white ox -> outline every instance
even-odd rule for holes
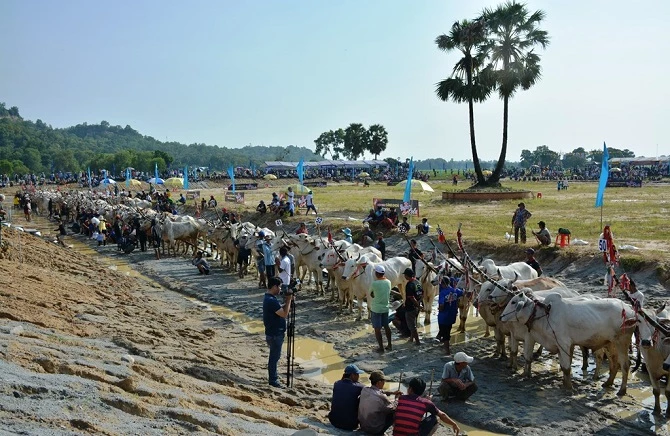
[[[507,279],[494,282],[486,281],[481,286],[478,298],[479,306],[479,312],[487,325],[487,331],[489,326],[494,329],[494,335],[496,342],[496,349],[494,355],[498,356],[502,359],[506,359],[505,341],[505,337],[510,334],[509,327],[500,323],[497,317],[513,295],[511,292],[503,292],[496,285],[506,289],[510,284],[515,282]],[[560,281],[549,278],[543,278],[540,280],[532,279],[536,281],[516,281],[517,285],[527,284],[532,291],[540,291],[565,286]],[[516,369],[516,356],[513,356],[512,367]],[[569,292],[565,296],[577,296],[577,292]],[[494,291],[496,292],[496,297],[491,298]]]
[[[224,258],[227,263],[228,269],[234,271],[236,268],[236,264],[238,249],[235,247],[234,242],[237,238],[242,227],[241,224],[233,224],[227,223],[223,225],[218,226],[211,231],[209,238],[216,246],[217,252],[220,259],[220,264],[222,268],[224,264]]]
[[[176,256],[175,241],[182,241],[187,243],[186,251],[188,251],[188,245],[192,246],[195,251],[198,246],[198,237],[203,234],[206,235],[206,230],[203,229],[202,225],[193,218],[189,216],[180,216],[180,222],[174,222],[165,213],[157,223],[157,229],[163,241],[168,243],[168,255],[171,248]]]
[[[586,347],[593,350],[604,348],[609,357],[610,374],[603,387],[612,387],[619,366],[622,370],[622,383],[617,395],[625,395],[630,364],[628,357],[628,351],[636,323],[636,316],[631,306],[617,299],[603,299],[587,300],[566,298],[554,293],[545,297],[544,302],[538,302],[523,294],[515,295],[505,308],[500,321],[516,321],[526,325],[535,340],[551,353],[558,353],[560,365],[563,375],[563,388],[572,389],[571,367],[574,345]],[[532,349],[524,349],[526,360],[532,359]]]
[[[358,319],[362,319],[362,308],[363,300],[366,299],[368,303],[368,316],[370,311],[370,287],[375,278],[374,267],[379,264],[384,266],[386,272],[385,276],[391,282],[391,286],[397,286],[401,294],[404,302],[405,296],[405,286],[407,282],[403,274],[406,268],[411,268],[411,262],[406,257],[394,257],[378,263],[369,262],[365,255],[355,259],[348,259],[343,266],[342,279],[350,282],[354,295],[358,302]]]
[[[661,415],[660,398],[660,391],[663,390],[667,402],[666,413],[666,418],[670,417],[670,365],[670,324],[670,310],[664,307],[654,314],[648,310],[644,310],[644,316],[638,312],[639,333],[641,341],[641,352],[644,359],[652,388],[654,399],[654,405],[653,414],[657,415]],[[662,381],[664,375],[666,380]]]
[[[335,286],[338,290],[338,299],[340,303],[340,311],[345,304],[351,312],[353,309],[353,290],[349,282],[342,279],[343,266],[347,259],[351,259],[356,258],[360,255],[365,255],[369,261],[377,263],[382,262],[381,253],[375,247],[363,247],[357,244],[353,244],[345,243],[350,246],[341,252],[339,248],[328,248],[321,256],[321,260],[320,267],[327,269],[329,278],[329,283],[331,278],[335,282],[331,290],[331,299],[334,299]],[[339,242],[347,242],[345,241],[336,241]]]
[[[484,259],[480,264],[480,269],[483,269],[486,274],[491,277],[498,275],[502,278],[515,279],[529,279],[538,278],[538,272],[525,262],[517,262],[504,266],[496,265],[492,259]]]

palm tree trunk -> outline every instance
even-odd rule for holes
[[[470,96],[468,100],[469,116],[470,137],[471,143],[471,150],[473,159],[473,163],[477,179],[476,185],[481,184],[484,180],[477,151],[475,134],[474,113],[474,105],[473,98],[470,92]],[[472,86],[472,73],[470,69],[467,75],[468,85],[471,90]]]
[[[508,109],[509,97],[505,96],[503,99],[503,134],[501,152],[493,174],[489,177],[488,181],[490,186],[499,185],[499,179],[505,163],[506,157],[507,146],[508,138]]]

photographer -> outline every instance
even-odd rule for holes
[[[268,364],[269,385],[280,388],[282,387],[278,379],[277,366],[280,356],[286,330],[286,320],[290,311],[293,294],[286,294],[283,306],[278,301],[277,296],[280,292],[281,280],[275,276],[268,279],[268,290],[264,297],[263,306],[263,320],[265,328],[266,341],[270,349]]]

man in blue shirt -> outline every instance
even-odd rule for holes
[[[269,235],[265,235],[264,241],[262,246],[263,252],[266,271],[266,278],[275,277],[275,259],[274,255],[272,251],[271,242],[272,236],[268,234]]]
[[[333,389],[333,397],[331,406],[331,410],[328,417],[332,425],[340,429],[351,431],[355,430],[358,426],[358,416],[359,398],[364,385],[358,382],[360,376],[364,371],[360,370],[356,365],[350,364],[345,369],[342,379],[335,383]]]
[[[290,311],[292,299],[292,294],[285,296],[284,305],[282,306],[276,297],[280,293],[281,280],[275,276],[268,278],[268,292],[265,294],[263,304],[263,320],[265,328],[266,341],[270,349],[268,364],[269,382],[271,386],[280,388],[283,386],[279,383],[277,371],[277,364],[279,360],[286,330],[286,318]]]
[[[453,287],[449,276],[443,276],[439,286],[438,307],[438,320],[439,332],[436,338],[444,344],[445,350],[447,355],[451,354],[450,349],[450,332],[457,318],[458,306],[458,299],[463,295],[463,291]]]

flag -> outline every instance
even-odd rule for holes
[[[301,157],[300,161],[296,167],[297,171],[297,175],[299,180],[300,185],[304,184],[303,183],[304,173],[304,159],[302,158]]]
[[[403,198],[403,202],[407,203],[410,202],[411,197],[412,179],[414,167],[413,160],[413,156],[410,160],[409,168],[407,177],[407,181]]]
[[[604,142],[604,149],[602,159],[602,163],[601,172],[600,176],[598,189],[595,203],[595,207],[603,207],[603,199],[609,173],[609,163],[608,165],[609,156],[607,148]]]
[[[88,184],[90,188],[92,184],[91,176],[90,167],[88,167],[87,170],[88,180]]]
[[[234,169],[232,164],[231,164],[228,169],[227,172],[231,180],[232,184],[232,189],[233,195],[236,191],[235,190],[235,186]]]
[[[187,164],[184,168],[183,187],[183,189],[189,189],[188,171],[188,167]]]
[[[130,187],[130,169],[128,168],[126,168],[126,179],[125,181],[126,187]]]
[[[156,180],[156,183],[158,183],[159,175],[157,166],[157,162],[155,162],[155,174],[154,176]]]

